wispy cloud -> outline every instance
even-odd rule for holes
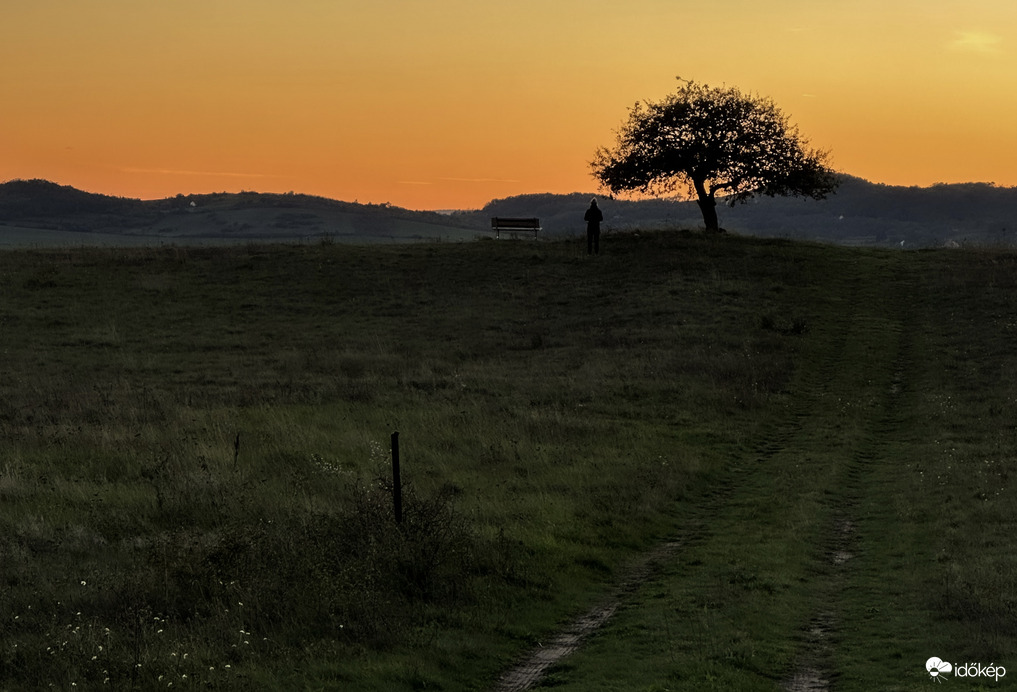
[[[519,180],[511,179],[487,178],[445,177],[444,177],[438,179],[443,181],[454,182],[483,183],[519,183]]]
[[[201,171],[174,169],[144,168],[137,168],[129,167],[120,169],[124,172],[131,173],[153,174],[182,176],[248,178],[267,178],[278,177],[269,174],[242,172],[227,172]]]
[[[440,177],[433,181],[403,180],[396,182],[400,185],[425,186],[433,185],[439,183],[468,183],[472,184],[493,183],[518,183],[521,181],[514,179],[507,179],[480,177]]]
[[[948,45],[954,51],[986,55],[1001,54],[1003,41],[1000,36],[980,31],[956,32],[954,39]]]

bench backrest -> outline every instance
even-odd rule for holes
[[[522,231],[532,231],[535,239],[541,229],[539,219],[537,218],[518,218],[492,217],[491,222],[492,228],[496,233],[496,237],[500,238],[500,232],[503,230],[511,232]]]
[[[538,218],[515,218],[493,217],[491,220],[492,229],[499,230],[510,230],[514,229],[525,230],[540,230],[540,223]]]

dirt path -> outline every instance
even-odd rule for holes
[[[788,669],[769,672],[767,677],[786,692],[827,692],[838,678],[835,656],[836,640],[845,633],[840,597],[850,579],[850,572],[866,548],[860,535],[862,499],[874,488],[874,470],[888,458],[887,442],[901,423],[901,400],[907,393],[911,364],[908,316],[899,305],[907,303],[886,289],[896,268],[891,265],[845,282],[837,296],[845,307],[836,318],[817,325],[808,342],[807,369],[799,372],[787,407],[774,415],[766,429],[757,433],[745,456],[732,463],[726,484],[719,484],[692,514],[682,533],[683,550],[691,558],[679,577],[685,602],[695,602],[707,623],[726,619],[736,623],[747,614],[762,621],[769,609],[782,608],[797,615],[784,618],[782,632],[764,630],[790,644],[793,651]],[[601,604],[575,621],[505,674],[495,691],[530,690],[553,665],[583,646],[590,634],[605,625],[626,597],[650,577],[654,555],[647,555]],[[691,626],[670,643],[671,656],[683,646],[702,649],[692,658],[709,659],[718,640],[710,627],[701,635]],[[729,658],[752,645],[745,633],[750,625],[735,626],[734,636],[722,641]],[[785,568],[768,556],[786,553],[800,562]],[[582,689],[583,669],[574,670],[566,688]],[[666,555],[678,549],[675,542],[660,554]],[[593,646],[610,646],[604,638]],[[725,661],[709,672],[722,671]]]
[[[494,688],[494,692],[519,692],[533,688],[543,677],[548,669],[579,648],[583,640],[603,626],[616,611],[627,595],[631,594],[652,575],[655,565],[675,554],[680,544],[676,541],[663,543],[651,551],[639,557],[628,569],[621,580],[604,600],[554,635],[547,643],[540,644],[526,655],[524,659],[505,673]]]
[[[868,323],[864,328],[852,329],[851,319],[846,319],[839,335],[831,342],[825,367],[818,370],[823,375],[804,390],[796,406],[811,411],[809,426],[818,429],[836,429],[820,401],[843,390],[865,392],[868,399],[866,406],[854,401],[845,409],[844,420],[852,423],[853,431],[830,441],[841,446],[836,464],[832,465],[828,487],[830,514],[826,545],[823,549],[826,568],[813,586],[817,604],[813,617],[803,631],[794,670],[780,685],[785,692],[827,692],[836,673],[832,665],[836,636],[840,625],[836,611],[837,598],[847,581],[846,572],[861,547],[856,530],[859,511],[859,498],[865,494],[873,464],[883,458],[886,437],[898,424],[900,398],[910,364],[909,330],[905,315],[885,301],[881,313],[882,325],[872,326],[872,312],[856,312],[851,318]],[[852,362],[858,352],[884,354],[870,369],[860,369]],[[859,283],[851,300],[880,305],[880,297]],[[797,449],[810,449],[807,440],[796,443]],[[868,378],[863,386],[860,376]]]

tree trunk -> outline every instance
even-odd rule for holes
[[[700,198],[697,202],[703,215],[706,230],[712,232],[719,232],[719,221],[716,209],[716,201],[710,196],[705,198]]]
[[[706,180],[697,180],[693,178],[693,185],[696,189],[696,194],[700,196],[696,203],[700,206],[700,211],[703,212],[703,221],[706,225],[706,230],[715,233],[720,233],[720,222],[717,218],[717,201],[713,195],[713,191],[706,192]]]
[[[707,192],[705,186],[705,181],[694,181],[694,186],[698,196],[697,202],[703,215],[706,230],[712,232],[719,232],[719,221],[716,209],[716,202],[712,192]]]

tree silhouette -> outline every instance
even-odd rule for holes
[[[834,190],[838,180],[826,164],[828,153],[811,149],[796,128],[769,98],[744,94],[734,87],[715,88],[681,79],[678,91],[658,102],[636,103],[618,133],[614,149],[600,148],[591,164],[594,177],[613,192],[637,192],[668,195],[683,187],[688,194],[694,193],[708,230],[719,231],[716,201],[718,193],[732,205],[757,195],[823,198]]]

